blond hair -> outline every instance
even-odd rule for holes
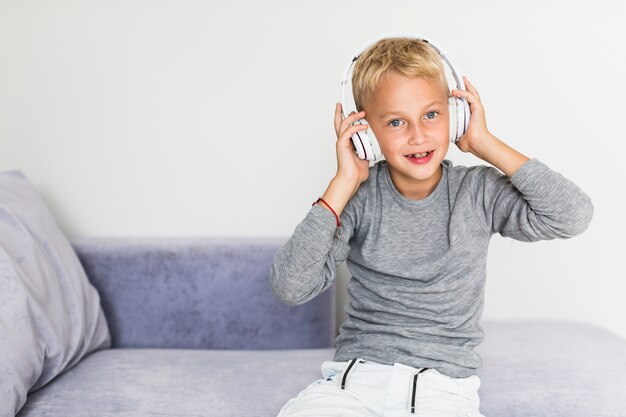
[[[391,70],[406,76],[415,76],[438,81],[446,93],[450,97],[447,80],[444,70],[443,62],[438,52],[426,42],[414,38],[396,37],[381,39],[364,51],[357,60],[354,66],[352,74],[352,89],[357,111],[363,110],[363,105],[373,96],[382,77],[386,76]]]

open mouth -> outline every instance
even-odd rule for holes
[[[429,162],[432,158],[432,157],[434,150],[430,150],[424,152],[413,154],[405,155],[406,158],[413,163],[419,164],[423,164]]]

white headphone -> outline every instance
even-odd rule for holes
[[[427,43],[437,51],[448,65],[456,82],[456,89],[461,90],[465,90],[464,82],[458,76],[451,63],[445,55],[442,49],[433,44],[433,42],[413,34],[405,33],[392,33],[386,35],[377,37],[369,41],[356,52],[346,68],[341,85],[341,102],[343,117],[348,117],[351,110],[346,105],[346,91],[349,90],[352,97],[352,88],[348,89],[346,86],[351,76],[354,64],[362,53],[373,44],[382,39],[390,37],[400,37],[417,39]],[[471,112],[466,98],[449,97],[448,101],[449,111],[450,141],[455,144],[463,135],[468,129]],[[359,158],[375,161],[380,158],[381,154],[378,142],[370,127],[365,131],[358,131],[352,135],[351,139],[353,143]],[[360,119],[353,124],[368,124],[364,119]],[[356,112],[356,108],[352,109]]]

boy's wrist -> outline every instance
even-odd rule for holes
[[[492,163],[489,160],[490,154],[489,150],[495,146],[499,141],[496,137],[489,132],[477,143],[470,143],[469,148],[470,153],[479,158],[487,162]]]
[[[360,183],[356,180],[352,180],[343,178],[338,176],[336,176],[331,180],[331,184],[335,184],[336,187],[345,190],[349,190],[351,195],[353,195],[359,187]]]
[[[529,158],[514,149],[488,132],[486,136],[475,146],[470,149],[470,153],[501,170],[506,176],[511,177]]]
[[[352,197],[360,185],[352,181],[343,179],[335,176],[330,182],[328,187],[322,197],[326,204],[320,200],[320,204],[329,210],[328,204],[330,206],[337,216],[340,216],[348,202]]]

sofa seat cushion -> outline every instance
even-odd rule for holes
[[[28,401],[18,416],[76,417],[81,416],[158,416],[183,417],[275,416],[286,401],[315,380],[321,378],[321,362],[333,359],[334,348],[291,350],[217,350],[116,348],[95,352],[87,356],[69,372],[60,376],[43,389],[29,395]]]
[[[333,359],[334,349],[270,350],[239,350],[125,349],[120,348],[98,351],[89,355],[75,367],[28,397],[28,402],[18,416],[76,417],[81,416],[133,416],[274,417],[285,403],[321,376],[321,362]],[[476,374],[482,379],[479,391],[481,413],[488,417],[552,417],[556,416],[581,417],[597,416],[621,417],[626,409],[626,340],[599,326],[585,323],[560,321],[489,321],[482,324],[487,338],[476,348],[485,362]]]
[[[483,367],[476,373],[481,379],[480,395],[481,401],[481,412],[487,417],[626,417],[626,340],[603,327],[590,323],[562,320],[503,320],[482,322],[486,340],[475,348],[483,360]]]

